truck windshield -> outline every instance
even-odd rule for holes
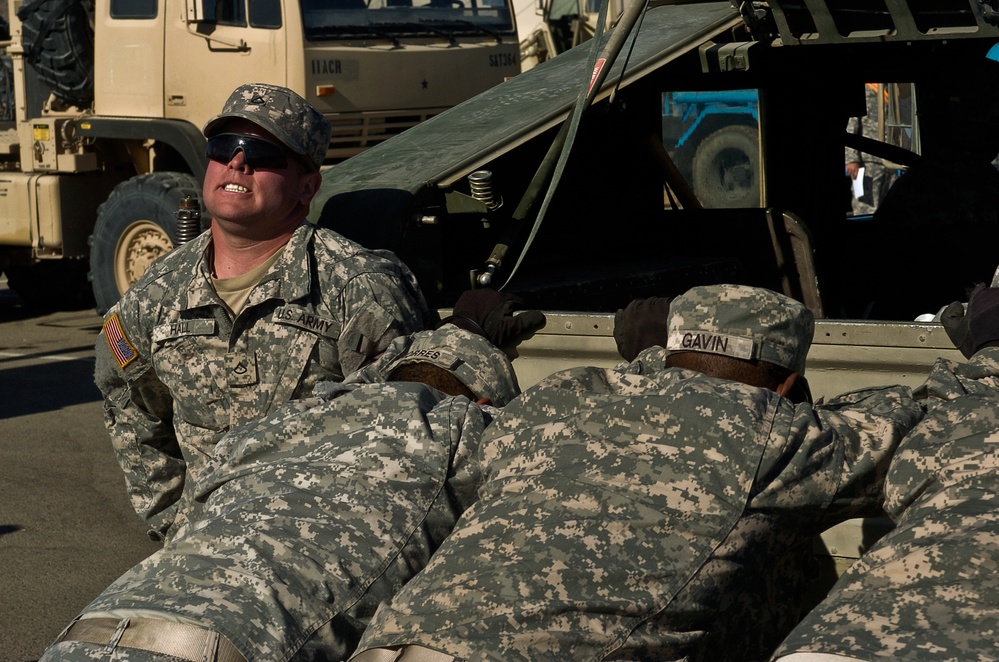
[[[509,0],[301,0],[305,38],[310,41],[316,41],[364,37],[396,39],[401,36],[441,36],[451,39],[461,36],[480,35],[499,40],[504,36],[511,38],[516,36]]]

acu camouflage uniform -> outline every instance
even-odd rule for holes
[[[940,359],[918,396],[947,402],[934,408],[901,444],[887,474],[885,508],[897,525],[843,575],[827,597],[790,635],[777,653],[789,661],[814,659],[815,653],[865,660],[945,661],[996,660],[999,631],[999,349],[982,349],[965,365]]]
[[[211,238],[208,233],[170,253],[153,265],[110,311],[97,344],[96,382],[105,396],[105,420],[125,476],[131,504],[156,532],[169,527],[179,507],[181,522],[192,505],[189,492],[182,496],[187,477],[197,479],[220,437],[235,426],[262,417],[290,399],[308,396],[320,380],[339,380],[383,350],[393,338],[422,328],[429,313],[411,272],[399,262],[367,250],[333,232],[302,223],[279,258],[252,291],[244,308],[235,318],[213,289],[206,251]]]
[[[383,382],[396,366],[410,362],[430,362],[449,369],[479,395],[487,394],[499,406],[517,394],[516,378],[506,356],[484,339],[450,325],[438,330],[396,340],[365,376],[383,383],[322,383],[315,397],[289,403],[259,422],[233,430],[214,448],[214,456],[196,481],[196,497],[205,503],[201,517],[184,525],[155,553],[122,576],[85,610],[82,620],[129,618],[150,618],[193,624],[223,634],[248,661],[336,660],[348,657],[378,602],[386,600],[425,563],[475,496],[480,477],[476,452],[479,437],[497,409],[474,404],[462,396],[450,397],[421,383]],[[126,647],[115,648],[115,659],[107,647],[73,640],[57,642],[42,660],[173,659]]]
[[[632,364],[614,369],[578,368],[551,375],[509,404],[485,434],[479,452],[486,476],[477,501],[424,570],[377,612],[360,645],[356,662],[439,659],[524,661],[639,660],[750,660],[766,658],[797,620],[792,599],[805,582],[800,562],[813,536],[838,521],[879,509],[881,480],[896,444],[923,414],[906,387],[853,391],[821,406],[797,405],[769,390],[664,365],[668,350],[655,347],[644,350]],[[731,286],[697,288],[670,304],[670,346],[707,349],[731,341],[725,353],[766,360],[795,370],[802,368],[811,336],[811,317],[800,305],[770,292],[753,305],[760,290]],[[733,334],[729,312],[743,306],[777,333],[766,338],[747,330]],[[415,646],[442,652],[444,656],[408,656]]]
[[[134,509],[151,524],[150,536],[159,537],[174,523],[181,524],[194,506],[189,489],[224,433],[239,424],[262,417],[290,399],[308,396],[320,380],[339,380],[385,349],[391,339],[424,328],[431,316],[411,272],[391,254],[371,252],[333,232],[303,223],[249,294],[244,307],[234,316],[212,287],[210,232],[175,250],[151,267],[109,312],[97,345],[96,383],[105,396],[105,418]],[[317,170],[327,151],[332,127],[323,115],[293,91],[273,85],[246,84],[233,91],[220,114],[208,121],[203,132],[210,139],[235,117],[249,120],[268,131]]]

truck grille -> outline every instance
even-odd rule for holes
[[[359,153],[443,111],[442,107],[414,113],[365,113],[348,117],[335,117],[330,118],[333,129],[330,149],[327,154],[328,159],[339,161]]]

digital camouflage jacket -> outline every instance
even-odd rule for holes
[[[545,661],[620,660],[752,660],[767,656],[800,616],[787,607],[803,582],[802,555],[813,536],[837,521],[880,510],[882,480],[894,447],[923,414],[908,388],[875,388],[846,394],[821,405],[794,404],[774,392],[663,365],[664,349],[650,347],[628,367],[616,369],[578,368],[553,374],[507,405],[484,435],[479,458],[485,472],[478,502],[467,512],[426,568],[375,614],[358,650],[417,645],[465,660]],[[374,651],[357,655],[357,662],[392,658]]]
[[[931,405],[928,415],[902,442],[890,466],[885,485],[886,509],[897,525],[843,575],[827,597],[790,635],[778,651],[780,656],[809,652],[846,656],[860,660],[892,660],[936,662],[940,660],[995,660],[999,627],[999,348],[979,351],[967,364],[939,360],[924,387],[916,392]]]
[[[372,253],[332,232],[303,223],[285,247],[281,256],[254,288],[243,310],[235,318],[214,292],[207,255],[209,232],[166,255],[152,266],[109,312],[96,345],[96,382],[105,397],[105,418],[133,507],[151,525],[151,534],[167,530],[179,510],[181,523],[194,505],[185,483],[197,478],[221,436],[238,424],[260,418],[290,399],[308,396],[320,380],[339,380],[384,349],[394,337],[424,328],[427,308],[410,271],[389,254]]]
[[[196,482],[196,496],[205,504],[200,518],[179,527],[159,550],[121,576],[84,610],[82,618],[141,617],[192,624],[224,634],[248,660],[266,661],[346,659],[379,602],[388,599],[422,567],[475,496],[478,477],[476,446],[495,409],[446,395],[422,384],[399,382],[360,385],[327,384],[322,396],[289,403],[258,422],[235,429],[220,442]],[[57,642],[42,659],[110,659],[107,647],[73,641]],[[142,659],[161,659],[146,652],[120,648],[114,654]]]

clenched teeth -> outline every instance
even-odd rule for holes
[[[249,191],[246,187],[241,186],[237,184],[228,184],[223,188],[227,192],[241,193]]]

